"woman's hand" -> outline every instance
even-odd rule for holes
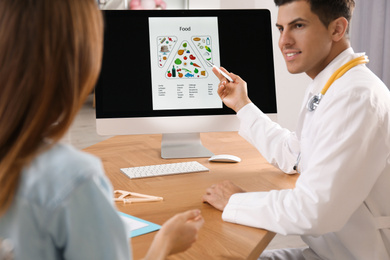
[[[156,235],[145,259],[151,259],[155,260],[160,259],[165,259],[169,255],[178,253],[187,250],[197,240],[198,232],[204,222],[204,220],[199,210],[190,210],[185,212],[177,214],[164,223],[160,231]]]

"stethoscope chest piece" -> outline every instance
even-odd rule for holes
[[[321,93],[315,95],[310,98],[307,104],[307,107],[308,111],[312,112],[313,111],[317,108],[323,96]]]
[[[324,87],[319,94],[315,95],[311,97],[307,104],[307,110],[311,112],[315,110],[318,106],[322,98],[325,94],[332,83],[339,78],[344,75],[347,71],[356,66],[360,64],[364,64],[368,62],[368,60],[367,56],[363,55],[363,56],[358,57],[348,62],[335,71],[331,77],[328,80]]]

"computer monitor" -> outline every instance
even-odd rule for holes
[[[146,11],[104,10],[105,26],[104,49],[101,74],[96,87],[96,122],[98,135],[163,134],[161,153],[163,158],[209,157],[214,154],[203,146],[200,139],[200,132],[237,131],[240,125],[234,111],[224,105],[217,93],[219,81],[212,71],[212,67],[206,61],[211,62],[241,76],[248,84],[249,97],[264,113],[276,115],[277,111],[274,74],[273,51],[270,14],[268,10],[250,9],[252,10],[150,10]]]

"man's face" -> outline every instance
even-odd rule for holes
[[[312,78],[315,78],[327,65],[330,61],[330,54],[332,46],[332,41],[331,34],[316,14],[312,13],[310,9],[310,4],[305,0],[296,1],[280,6],[278,15],[277,26],[280,32],[279,46],[285,59],[287,67],[290,73],[300,73],[304,72]]]

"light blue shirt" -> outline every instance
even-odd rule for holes
[[[49,150],[39,155],[23,172],[18,191],[12,205],[4,215],[0,217],[0,238],[9,240],[13,244],[15,259],[43,260],[48,259],[81,259],[86,260],[113,259],[118,260],[131,258],[128,239],[126,235],[125,228],[113,204],[113,194],[111,185],[104,173],[100,160],[90,155],[63,144],[58,144]]]

